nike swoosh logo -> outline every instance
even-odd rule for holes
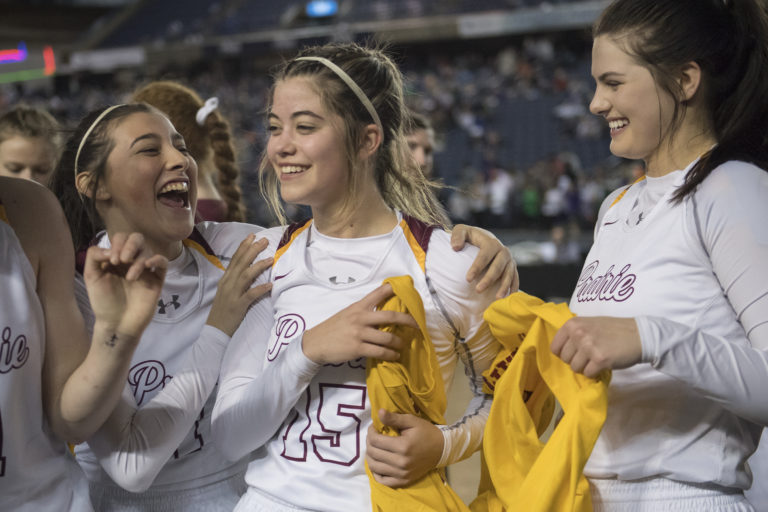
[[[273,281],[276,281],[285,277],[292,272],[290,271],[286,273],[281,275],[277,276],[274,277]]]

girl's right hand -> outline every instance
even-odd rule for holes
[[[111,247],[107,249],[94,246],[88,248],[83,274],[95,322],[109,331],[134,338],[138,338],[151,320],[163,285],[168,262],[166,258],[160,255],[151,255],[146,248],[144,238],[140,233],[115,233],[110,238]]]
[[[263,238],[254,243],[255,235],[250,234],[240,245],[233,256],[227,269],[219,282],[214,300],[206,323],[219,329],[231,337],[242,321],[250,305],[259,298],[269,292],[272,287],[272,283],[267,283],[252,287],[255,280],[262,272],[271,267],[274,258],[268,258],[254,262],[255,258],[268,246],[267,240]]]
[[[379,311],[374,308],[393,294],[390,284],[384,284],[373,291],[357,302],[352,304],[320,324],[304,332],[302,343],[303,352],[311,360],[318,364],[337,364],[365,357],[370,357],[390,361],[397,360],[404,341],[393,334],[379,330],[379,326],[390,324],[407,325],[417,329],[418,325],[410,314],[391,311]]]

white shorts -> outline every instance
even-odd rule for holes
[[[242,497],[233,512],[312,512],[308,509],[300,508],[266,494],[250,486]]]
[[[717,486],[686,483],[662,478],[650,478],[632,481],[621,481],[614,479],[589,479],[594,511],[595,512],[756,512],[740,490],[722,488]]]
[[[95,510],[101,512],[231,512],[245,490],[244,473],[240,472],[223,480],[193,488],[170,491],[164,491],[151,489],[142,493],[132,493],[114,485],[103,485],[91,482],[90,487],[91,501]]]

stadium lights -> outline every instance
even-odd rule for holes
[[[338,2],[334,0],[314,0],[306,3],[305,9],[305,13],[308,18],[326,18],[334,16],[338,13]]]

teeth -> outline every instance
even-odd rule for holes
[[[296,173],[304,171],[306,169],[305,167],[297,166],[282,166],[281,169],[282,173],[287,174]]]
[[[620,120],[614,120],[609,122],[609,127],[611,130],[615,130],[623,127],[627,125],[628,121],[624,119]]]
[[[166,185],[160,190],[159,194],[167,193],[172,191],[183,192],[187,192],[189,187],[188,188],[188,183],[184,182],[173,182]]]

